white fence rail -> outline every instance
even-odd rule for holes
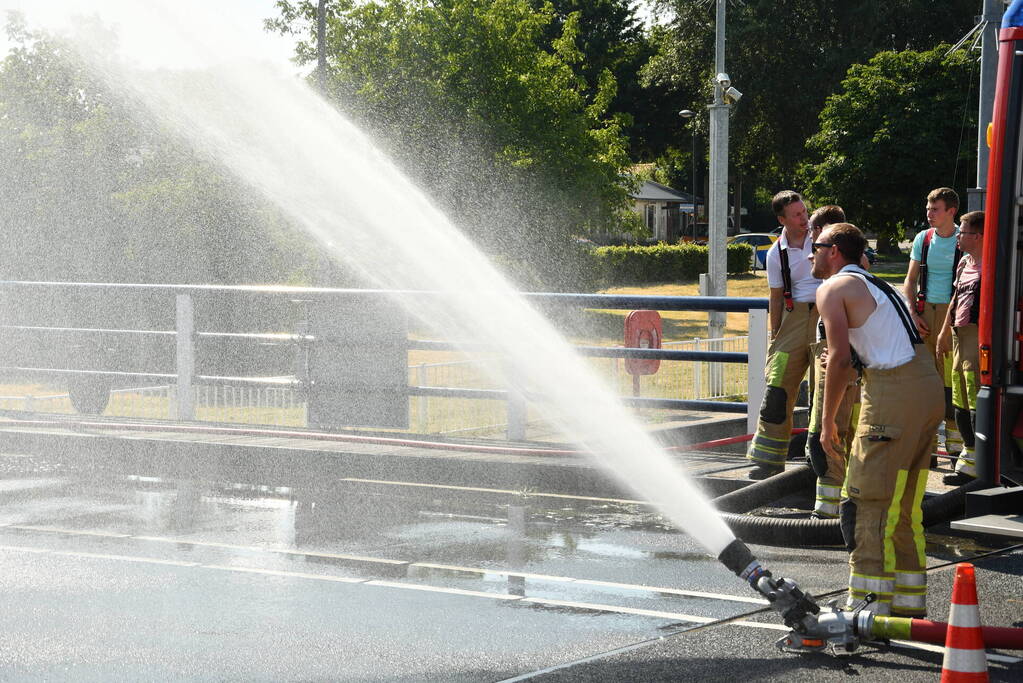
[[[214,385],[192,386],[191,400],[186,402],[196,420],[204,421],[282,426],[305,426],[307,407],[301,391],[288,387],[245,387]],[[506,400],[455,398],[431,396],[410,396],[409,428],[416,433],[502,435],[509,427]],[[692,400],[744,399],[748,391],[748,367],[741,364],[723,364],[719,382],[715,382],[711,363],[695,361],[662,361],[658,373],[640,378],[640,395],[649,398],[672,398]],[[150,419],[176,419],[182,402],[175,385],[158,385],[112,390],[110,402],[104,414],[108,416]],[[450,388],[499,388],[490,381],[486,371],[486,361],[468,359],[456,361],[409,365],[409,382],[411,386]],[[0,396],[0,409],[50,413],[74,413],[68,393],[43,394]],[[748,352],[749,337],[736,336],[717,339],[696,339],[663,343],[664,348],[674,350]],[[611,386],[624,396],[633,395],[633,383],[620,358],[592,358],[597,371],[607,377]],[[530,423],[540,421],[539,416],[531,416]]]

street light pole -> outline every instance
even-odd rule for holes
[[[725,91],[732,85],[725,72],[725,14],[726,0],[717,0],[715,63],[714,103],[708,107],[710,115],[710,150],[711,168],[710,173],[708,231],[709,264],[706,296],[723,297],[727,295],[726,269],[727,199],[727,172],[729,136],[728,127],[729,106],[725,102]],[[724,313],[715,310],[709,314],[709,336],[714,339],[723,336],[726,319]]]
[[[697,190],[697,181],[698,177],[697,172],[696,143],[696,122],[694,118],[696,116],[696,112],[686,109],[679,112],[679,115],[688,120],[691,120],[692,159],[691,163],[692,167],[692,223],[693,239],[695,243],[697,236],[698,209]]]

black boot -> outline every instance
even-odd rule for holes
[[[784,466],[778,466],[761,463],[754,466],[747,475],[748,479],[757,481],[762,480],[783,472]]]

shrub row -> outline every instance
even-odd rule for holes
[[[709,250],[707,246],[688,243],[672,245],[662,243],[654,246],[611,246],[599,247],[591,251],[596,279],[604,286],[608,286],[698,279],[699,274],[708,271],[708,258]],[[750,272],[752,248],[749,244],[729,244],[727,248],[727,272],[733,274]]]

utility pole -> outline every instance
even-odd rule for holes
[[[709,270],[705,295],[715,297],[727,297],[727,264],[726,260],[727,210],[727,174],[729,134],[728,127],[729,106],[725,102],[725,92],[731,85],[725,71],[725,20],[726,0],[717,0],[715,28],[716,32],[714,102],[709,107],[710,139],[710,175],[709,179],[708,224]],[[714,311],[709,314],[708,334],[710,338],[718,338],[723,336],[726,318],[724,312]]]
[[[983,24],[982,33],[977,144],[977,186],[968,190],[968,211],[984,210],[988,171],[989,151],[986,140],[987,129],[992,117],[994,94],[997,75],[998,49],[998,33],[1005,6],[1004,0],[984,0],[983,14],[980,20]]]

